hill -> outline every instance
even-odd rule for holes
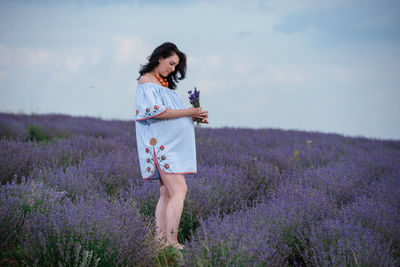
[[[136,147],[135,126],[133,121],[109,121],[87,117],[74,117],[63,115],[19,115],[0,113],[0,119],[0,234],[1,238],[0,261],[2,265],[18,266],[22,264],[35,265],[82,264],[104,266],[148,266],[173,264],[211,266],[254,266],[258,265],[275,266],[399,266],[400,260],[400,141],[371,139],[313,132],[278,130],[280,129],[196,128],[197,174],[186,175],[188,190],[178,238],[186,245],[182,255],[174,251],[158,250],[154,238],[154,212],[158,197],[158,182],[141,180]]]

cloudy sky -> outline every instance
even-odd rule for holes
[[[201,104],[209,113],[210,127],[244,127],[293,129],[336,133],[353,136],[400,139],[400,5],[398,1],[348,0],[257,0],[186,1],[182,0],[156,1],[0,1],[0,112],[58,113],[115,119],[132,120],[134,116],[136,87],[139,67],[155,47],[166,41],[174,42],[188,57],[188,77],[179,83],[177,91],[188,104],[187,91],[196,86],[201,92]]]

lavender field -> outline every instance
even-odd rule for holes
[[[154,240],[154,211],[159,194],[157,181],[142,181],[136,149],[135,125],[133,121],[109,121],[86,117],[72,117],[64,115],[19,115],[0,113],[0,203],[0,266],[271,266],[400,266],[400,141],[348,137],[336,134],[270,129],[196,128],[198,173],[186,176],[188,190],[178,238],[186,245],[182,253],[169,249],[160,250]]]

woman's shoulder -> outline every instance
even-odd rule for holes
[[[151,75],[147,73],[143,75],[139,78],[138,83],[139,84],[150,83],[154,83],[154,81],[151,76]]]
[[[151,90],[160,91],[160,87],[163,87],[160,85],[155,81],[153,79],[150,75],[145,74],[139,78],[138,83],[138,88],[143,87],[141,88],[145,88],[147,90]]]
[[[165,93],[165,91],[171,91],[166,89],[166,88],[159,84],[150,77],[146,77],[142,76],[138,81],[138,88],[142,88],[146,90],[151,90],[156,91],[160,93]]]

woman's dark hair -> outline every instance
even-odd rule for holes
[[[159,62],[158,60],[161,58],[166,59],[174,53],[179,57],[179,63],[175,68],[174,72],[170,73],[166,78],[168,82],[168,87],[174,90],[176,87],[176,81],[185,79],[186,73],[186,55],[178,49],[176,45],[170,42],[165,42],[156,48],[151,55],[147,57],[148,63],[144,65],[141,65],[141,69],[139,71],[140,77],[136,80],[139,80],[141,76],[154,70],[154,68],[158,66]]]

